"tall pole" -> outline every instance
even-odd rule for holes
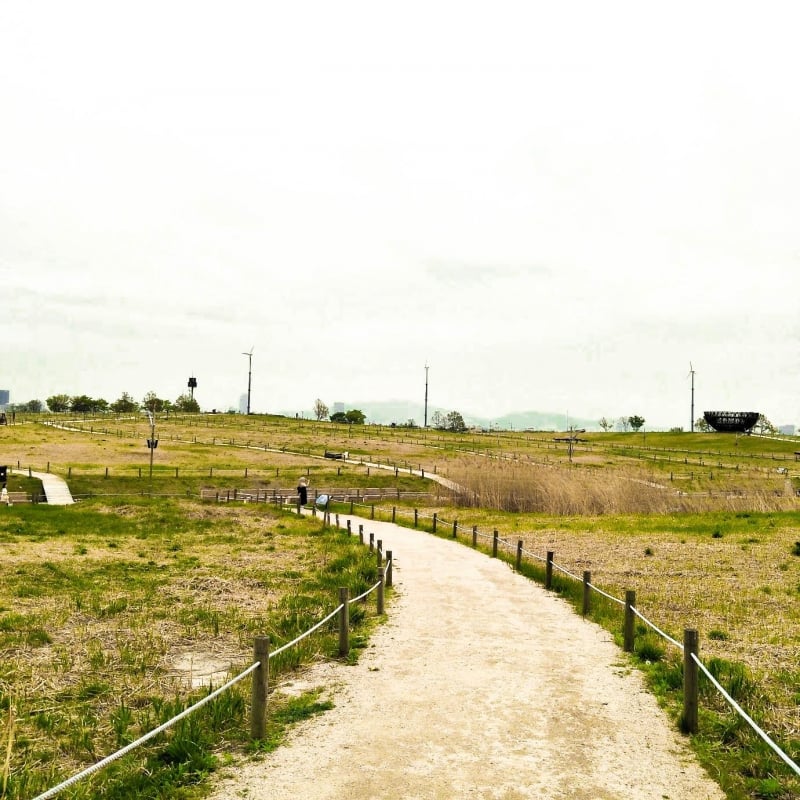
[[[428,396],[428,373],[429,367],[426,363],[425,368],[426,377],[425,380],[425,392],[424,415],[424,427],[427,428],[427,418]]]
[[[251,348],[251,351],[243,353],[244,355],[248,356],[249,361],[248,380],[247,407],[247,415],[250,415],[251,409],[251,387],[252,365],[252,355],[254,348]]]
[[[690,364],[691,388],[691,412],[690,429],[693,434],[694,431],[694,389],[694,378],[695,372],[693,369],[691,361]]]
[[[152,492],[152,485],[153,463],[155,444],[155,421],[154,412],[149,415],[150,417],[151,434],[150,447],[149,479]]]

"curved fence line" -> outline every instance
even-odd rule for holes
[[[769,737],[757,724],[741,707],[719,683],[695,654],[691,654],[692,659],[715,687],[723,696],[727,701],[753,729],[764,742],[800,777],[800,767],[773,742]]]

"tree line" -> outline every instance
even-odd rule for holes
[[[102,398],[95,398],[85,395],[56,394],[46,399],[46,406],[53,413],[68,412],[86,414],[109,412],[122,413],[135,413],[141,410],[148,410],[154,412],[178,411],[183,412],[200,412],[199,403],[190,394],[182,394],[174,401],[158,397],[155,392],[149,391],[140,402],[136,400],[126,391],[116,400],[110,403]],[[27,403],[10,406],[11,410],[39,412],[45,410],[40,400],[34,400]]]

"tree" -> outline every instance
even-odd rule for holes
[[[10,406],[10,410],[15,411],[19,411],[29,413],[41,413],[45,405],[39,399],[34,399],[21,404],[13,404]]]
[[[173,405],[176,410],[181,412],[196,413],[200,411],[199,403],[189,393],[184,393],[179,396]]]
[[[707,432],[711,430],[711,427],[705,418],[706,417],[699,417],[695,422],[694,426],[695,430],[702,432]]]
[[[357,409],[353,409],[347,411],[345,415],[348,422],[352,424],[362,425],[366,422],[366,417],[364,413]]]
[[[603,417],[599,421],[599,425],[604,432],[608,432],[613,429],[614,422]]]
[[[147,410],[154,412],[161,412],[171,408],[171,404],[169,401],[159,398],[152,390],[143,397],[142,406]]]
[[[446,417],[446,429],[455,432],[465,432],[467,429],[462,416],[458,411],[450,411]]]
[[[432,413],[431,419],[431,424],[433,428],[439,429],[443,429],[445,426],[445,418],[440,411],[437,410]]]
[[[123,394],[115,401],[110,406],[111,410],[117,413],[130,413],[135,412],[139,409],[139,405],[128,392],[123,392]]]
[[[317,398],[312,409],[317,421],[321,421],[329,417],[329,408],[321,399]]]
[[[633,415],[628,417],[628,422],[633,431],[638,431],[644,426],[645,420],[643,417],[637,415]]]
[[[618,424],[621,428],[623,432],[628,432],[630,428],[629,418],[623,417],[619,417]]]
[[[66,412],[70,407],[70,397],[65,394],[58,394],[50,397],[46,399],[47,406],[53,413]]]
[[[334,423],[347,424],[349,421],[345,413],[340,411],[330,415],[330,421]]]
[[[765,433],[773,435],[777,433],[777,430],[773,424],[766,418],[764,414],[760,414],[754,427],[763,435]]]
[[[74,396],[70,399],[70,410],[74,413],[80,413],[87,414],[106,410],[109,407],[107,401],[100,399],[94,399],[86,395]]]

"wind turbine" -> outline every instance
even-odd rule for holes
[[[695,372],[692,365],[692,363],[690,360],[690,368],[689,375],[691,378],[691,408],[690,429],[693,434],[694,431],[694,378]]]

